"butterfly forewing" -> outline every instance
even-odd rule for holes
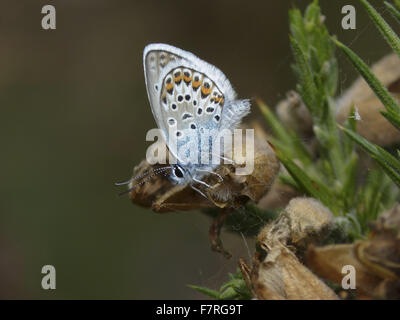
[[[160,94],[161,90],[160,85],[160,77],[163,70],[170,62],[175,61],[179,58],[175,55],[171,53],[165,51],[159,50],[149,50],[147,53],[145,50],[144,59],[144,64],[146,84],[148,95],[149,100],[154,117],[157,124],[159,128],[164,131],[168,128],[165,125],[165,121],[162,117],[162,113],[160,101]]]

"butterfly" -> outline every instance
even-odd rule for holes
[[[191,53],[167,44],[156,43],[147,45],[144,50],[143,57],[144,73],[148,97],[153,115],[157,125],[161,132],[169,150],[175,159],[174,163],[156,170],[156,174],[170,169],[170,180],[175,184],[184,186],[189,185],[198,192],[205,194],[194,185],[202,185],[208,188],[212,187],[200,179],[209,174],[219,175],[214,171],[218,164],[195,161],[186,153],[195,151],[200,155],[209,155],[211,146],[215,141],[217,133],[225,129],[231,130],[237,127],[243,117],[250,112],[250,100],[238,100],[236,93],[226,76],[216,67],[202,60]],[[198,138],[206,131],[212,133],[211,137],[204,139],[200,144]],[[171,141],[176,141],[175,148],[172,148]],[[225,159],[222,154],[216,154],[221,159]]]

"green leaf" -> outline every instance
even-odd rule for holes
[[[251,294],[243,278],[241,271],[238,269],[236,274],[229,274],[230,280],[221,286],[220,290],[218,291],[203,287],[192,285],[187,286],[210,297],[219,300],[247,300],[251,299]]]
[[[338,213],[338,209],[336,205],[333,201],[333,196],[325,186],[321,184],[317,184],[316,181],[311,179],[306,172],[302,169],[290,159],[283,154],[280,150],[276,150],[276,154],[278,158],[282,163],[294,179],[299,186],[307,193],[312,196],[320,200],[332,210],[336,213]]]
[[[400,56],[400,40],[399,38],[389,25],[375,9],[369,4],[367,0],[360,0],[362,4],[366,9],[369,15],[388,43],[396,53]]]
[[[276,148],[284,149],[294,157],[300,159],[303,163],[307,164],[311,163],[312,156],[311,155],[295,132],[289,128],[286,128],[274,114],[268,106],[264,103],[261,100],[257,99],[257,104],[265,118],[271,129],[275,137],[270,139],[272,143]]]
[[[189,287],[205,295],[218,300],[219,298],[220,300],[220,294],[218,291],[214,290],[204,287],[193,285],[186,285]]]
[[[305,28],[303,18],[301,13],[299,9],[295,8],[289,11],[290,28],[291,32],[291,33],[296,40],[297,40],[298,44],[303,52],[307,52],[307,41]]]
[[[236,298],[237,298],[238,295],[236,291],[233,287],[228,287],[223,291],[222,291],[219,298],[222,300],[232,300]]]
[[[356,193],[357,189],[357,175],[358,157],[355,151],[353,151],[344,169],[344,179],[342,192],[343,198],[344,211],[350,210],[353,205],[354,197]]]
[[[388,2],[385,1],[384,3],[385,5],[388,9],[394,18],[399,22],[400,22],[400,11],[393,6],[393,5]]]
[[[386,163],[382,158],[383,157],[374,157],[375,159],[382,168],[386,173],[399,188],[400,188],[400,177],[399,172],[395,170]]]
[[[313,116],[317,118],[321,118],[321,111],[320,104],[318,100],[319,95],[318,90],[314,82],[313,75],[312,71],[307,61],[307,59],[300,47],[298,42],[290,35],[290,40],[293,53],[295,57],[296,63],[297,68],[299,73],[298,75],[299,79],[299,90],[305,104],[308,109]]]
[[[340,126],[345,133],[347,135],[357,143],[371,155],[380,165],[385,172],[390,176],[394,183],[396,183],[400,188],[400,161],[393,156],[381,147],[375,145],[356,133],[346,128]]]
[[[390,112],[380,111],[383,116],[392,124],[398,129],[400,130],[400,116],[397,114]]]
[[[356,120],[359,116],[354,107],[355,106],[352,106],[349,117],[347,119],[344,124],[345,127],[352,131],[356,132],[356,126],[357,120]],[[342,140],[344,152],[346,158],[354,153],[354,141],[345,135]]]
[[[264,116],[272,131],[276,138],[287,143],[291,141],[292,137],[289,133],[290,129],[288,131],[267,105],[259,99],[256,100],[258,106],[260,110]]]
[[[345,54],[360,73],[377,96],[381,101],[387,110],[392,114],[400,114],[400,106],[394,98],[387,89],[372,72],[368,66],[349,48],[336,39],[333,40],[336,44]]]

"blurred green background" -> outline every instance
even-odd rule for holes
[[[194,299],[204,297],[184,285],[195,284],[218,288],[227,277],[227,272],[235,272],[237,259],[241,257],[250,258],[245,243],[241,236],[224,233],[221,238],[234,255],[229,261],[209,249],[208,230],[211,220],[198,212],[183,212],[160,214],[132,205],[128,198],[116,198],[121,189],[114,188],[113,183],[130,177],[132,169],[146,154],[145,133],[155,125],[147,98],[143,75],[142,52],[145,45],[154,42],[165,42],[192,52],[218,67],[227,75],[241,98],[259,96],[272,105],[285,96],[285,92],[294,87],[295,81],[289,66],[292,60],[288,40],[288,9],[295,5],[303,9],[310,0],[272,1],[217,1],[207,2],[187,1],[67,0],[2,0],[0,4],[0,120],[1,130],[0,267],[0,298],[45,299]],[[330,32],[355,49],[367,62],[373,62],[390,51],[357,0],[320,0]],[[41,29],[41,7],[47,4],[55,5],[57,12],[57,29],[49,32]],[[357,9],[357,30],[344,31],[341,27],[341,7],[352,3]],[[57,271],[57,290],[41,290],[41,267],[47,264],[54,265]],[[338,54],[341,70],[340,89],[344,90],[357,75],[342,54]],[[370,1],[381,12],[385,11],[381,1]],[[260,116],[254,107],[251,117]]]

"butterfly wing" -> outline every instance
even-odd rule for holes
[[[165,133],[167,129],[165,119],[163,119],[163,113],[161,107],[161,95],[160,81],[161,75],[164,69],[170,62],[183,59],[166,50],[162,45],[152,44],[145,48],[143,56],[143,60],[145,79],[148,96],[152,111],[154,117],[158,127]],[[165,135],[164,138],[168,138]]]
[[[237,126],[243,116],[249,112],[250,105],[246,100],[236,101],[236,94],[227,78],[220,70],[190,53],[166,44],[151,44],[144,49],[144,68],[148,95],[154,117],[158,126],[164,134],[164,139],[168,141],[170,131],[177,135],[178,143],[178,149],[188,141],[185,136],[185,132],[202,132],[202,130],[220,130],[226,128],[232,129]]]

